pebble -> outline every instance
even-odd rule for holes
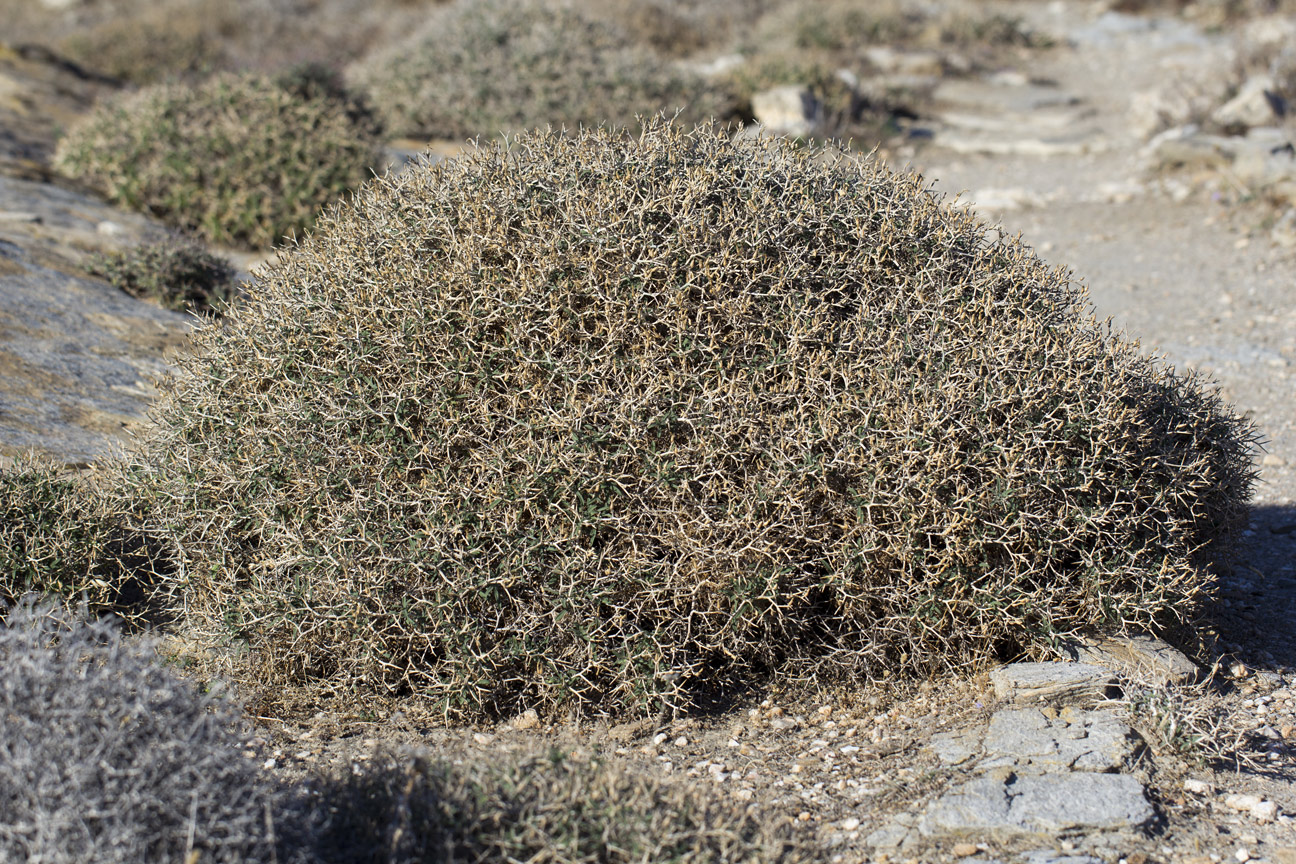
[[[969,843],[959,843],[954,845],[951,851],[954,856],[959,858],[963,858],[975,855],[980,851],[975,844]]]

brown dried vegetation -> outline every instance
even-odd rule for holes
[[[261,711],[301,693],[412,695],[456,718],[505,717],[521,710],[640,713],[713,704],[772,681],[798,687],[987,663],[1004,654],[1044,655],[1056,637],[1099,626],[1143,626],[1192,613],[1245,516],[1254,430],[1198,381],[1178,377],[1090,318],[1083,291],[1018,242],[997,237],[971,215],[945,207],[917,179],[869,162],[767,139],[737,144],[711,127],[689,132],[658,119],[640,135],[534,133],[370,184],[264,275],[248,300],[219,324],[206,323],[157,411],[156,424],[118,486],[151,531],[177,542],[186,578],[174,582],[194,631],[243,647],[238,676],[262,690]]]

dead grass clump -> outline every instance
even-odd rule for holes
[[[320,777],[302,800],[309,860],[333,864],[366,861],[412,862],[425,860],[427,850],[443,850],[448,859],[459,861],[542,861],[564,864],[593,861],[621,864],[636,862],[799,862],[825,858],[797,840],[789,820],[762,814],[722,792],[718,794],[692,783],[657,778],[598,754],[555,747],[489,761],[454,758],[454,754],[380,752],[363,766],[336,777]]]
[[[110,201],[148,212],[178,227],[200,233],[211,242],[264,248],[311,227],[319,208],[361,183],[379,160],[374,126],[358,115],[353,103],[323,95],[311,99],[268,78],[220,76],[194,88],[180,85],[154,87],[99,107],[60,142],[55,159],[56,168],[99,189]]]
[[[715,703],[770,680],[818,685],[993,662],[999,655],[1045,655],[1054,639],[1098,627],[1143,627],[1192,612],[1246,516],[1254,431],[1199,380],[1177,376],[1092,319],[1082,290],[1020,243],[993,235],[975,217],[945,206],[916,178],[830,152],[764,139],[748,143],[655,120],[637,139],[618,132],[534,133],[370,184],[264,274],[251,296],[219,325],[200,326],[179,374],[168,381],[152,432],[115,488],[150,510],[148,526],[176,541],[185,558],[184,605],[194,631],[246,647],[244,680],[275,688],[416,695],[453,717],[509,717],[522,710],[638,713]]]
[[[88,622],[59,607],[25,602],[8,610],[0,633],[0,800],[3,804],[0,861],[45,861],[54,864],[90,861],[127,864],[144,861],[269,862],[275,860],[270,806],[272,798],[253,762],[241,753],[246,740],[233,707],[202,696],[159,664],[149,644],[126,641],[108,622]]]
[[[554,126],[632,125],[637,116],[682,109],[686,119],[696,122],[726,111],[725,100],[696,75],[678,69],[637,42],[606,15],[597,15],[565,0],[482,0],[455,4],[433,12],[420,32],[358,68],[354,77],[358,86],[369,93],[376,109],[391,130],[397,134],[452,139]]]

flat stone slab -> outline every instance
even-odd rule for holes
[[[1002,710],[992,717],[987,728],[983,745],[987,757],[994,761],[1036,771],[1084,771],[1104,773],[1117,771],[1132,754],[1134,734],[1130,727],[1108,712],[1065,709],[1052,719],[1037,708]]]
[[[969,781],[933,802],[918,822],[917,830],[924,837],[962,835],[1016,837],[1032,835],[1056,836],[1060,832],[1126,829],[1145,826],[1155,815],[1141,783],[1128,775],[1085,772],[1033,775],[1007,771],[997,771]]]
[[[1105,700],[1116,692],[1116,681],[1111,671],[1096,664],[1060,661],[1056,662],[1015,663],[997,668],[989,674],[996,697],[1020,705],[1044,703],[1089,706]]]
[[[1202,671],[1182,652],[1160,639],[1145,633],[1120,637],[1111,636],[1086,638],[1069,647],[1068,652],[1074,660],[1104,667],[1138,681],[1143,681],[1154,686],[1164,686],[1168,684],[1189,684],[1198,680]]]
[[[976,760],[975,770],[984,771],[1008,766],[1024,773],[1063,771],[1115,772],[1128,761],[1138,738],[1130,727],[1111,712],[1081,710],[1069,707],[1058,711],[1035,708],[1004,709],[993,715],[987,727],[961,730],[933,735],[926,747],[946,765],[966,765]]]

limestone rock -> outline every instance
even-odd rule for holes
[[[1079,662],[1098,665],[1135,680],[1159,687],[1169,684],[1189,684],[1197,681],[1201,670],[1184,654],[1160,639],[1147,634],[1137,634],[1125,637],[1109,636],[1087,637],[1066,647],[1070,658]]]
[[[0,209],[31,214],[37,218],[0,221],[0,456],[14,456],[33,447],[69,465],[82,465],[103,458],[131,425],[143,420],[153,394],[150,379],[165,373],[164,352],[185,345],[192,318],[131,297],[84,272],[85,253],[159,237],[164,229],[142,216],[124,212],[69,189],[0,175]],[[110,237],[96,229],[106,219],[121,225],[123,231]]]
[[[794,137],[807,137],[813,134],[821,121],[822,107],[811,91],[799,85],[786,85],[759,92],[752,97],[752,111],[757,121],[771,133]]]
[[[1114,772],[1124,764],[1131,754],[1134,734],[1129,726],[1107,711],[1078,711],[1069,707],[1051,717],[1036,708],[1003,710],[996,713],[989,722],[983,745],[988,758],[1010,764],[1019,770],[1032,772],[1069,770],[1073,771]]]
[[[1235,96],[1212,112],[1211,119],[1222,126],[1248,128],[1271,125],[1286,114],[1286,105],[1273,78],[1268,75],[1259,75],[1248,79],[1242,85]]]
[[[1094,664],[1061,662],[1043,662],[1039,663],[1015,663],[995,669],[989,674],[997,698],[1020,705],[1047,703],[1062,705],[1090,706],[1115,695],[1116,682],[1110,671]]]
[[[932,736],[925,748],[946,765],[967,767],[982,772],[1007,767],[1022,773],[1079,771],[1110,772],[1119,770],[1130,758],[1137,739],[1134,731],[1111,711],[1084,711],[1069,707],[1061,710],[1030,708],[1006,709],[996,712],[986,727],[952,731]]]
[[[1081,830],[1109,830],[1144,826],[1156,815],[1141,784],[1129,775],[1085,773],[1026,775],[1003,771],[976,778],[937,799],[918,822],[917,831],[924,837],[966,835],[1012,837],[1039,835],[1051,838],[1061,832]]]

